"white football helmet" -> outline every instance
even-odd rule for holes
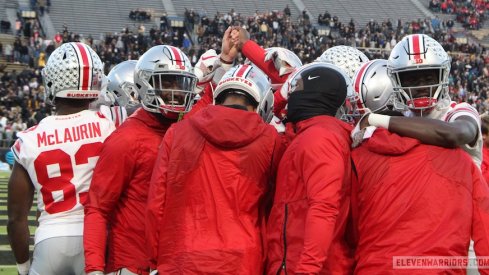
[[[370,112],[377,113],[388,109],[391,110],[394,105],[394,91],[392,83],[387,71],[387,60],[380,59],[377,59],[364,63],[356,73],[353,79],[354,87],[357,99],[357,110],[359,114],[363,114],[370,111]]]
[[[336,117],[346,122],[353,122],[354,118],[356,114],[356,99],[351,78],[347,75],[345,71],[339,67],[330,63],[316,62],[305,65],[296,70],[293,74],[291,74],[287,80],[282,86],[281,90],[279,91],[282,95],[286,95],[288,100],[289,95],[302,87],[298,84],[298,80],[302,78],[302,74],[306,71],[313,69],[319,68],[323,68],[327,70],[334,70],[338,72],[342,75],[345,80],[347,90],[346,93],[346,97],[342,105],[338,109]]]
[[[43,80],[46,91],[45,96],[45,100],[50,103],[54,103],[55,97],[78,99],[98,99],[105,76],[103,73],[103,64],[96,52],[91,49],[88,45],[77,42],[64,43],[52,53],[47,62],[46,66],[42,71]]]
[[[333,64],[339,67],[345,71],[350,78],[353,78],[355,73],[359,68],[362,64],[369,61],[368,57],[363,53],[357,49],[349,46],[335,46],[325,51],[321,56],[316,59],[316,62],[324,62]]]
[[[396,93],[396,99],[402,105],[410,110],[413,114],[419,116],[428,115],[435,109],[447,108],[450,101],[448,90],[448,79],[451,65],[451,61],[449,56],[440,44],[429,36],[422,34],[414,34],[404,37],[392,50],[388,62],[388,71],[393,83],[394,89]],[[432,75],[432,79],[427,82],[427,76]]]
[[[279,47],[272,47],[265,49],[266,53],[264,61],[266,62],[272,59],[275,67],[279,73],[279,77],[284,75],[293,72],[297,68],[302,67],[302,62],[298,56],[293,52],[285,48]]]
[[[258,106],[256,110],[258,114],[262,117],[265,122],[269,123],[273,116],[273,108],[274,98],[270,82],[267,76],[262,71],[251,65],[238,65],[227,71],[218,84],[214,92],[214,102],[222,94],[225,92],[231,92],[248,96],[256,102]]]
[[[107,90],[107,96],[120,106],[127,107],[133,107],[139,104],[137,88],[134,84],[134,72],[136,67],[137,61],[133,60],[127,60],[129,61],[124,61],[115,66],[109,73],[107,77],[108,79]]]
[[[196,95],[195,88],[197,79],[193,72],[189,59],[181,50],[175,47],[166,45],[159,45],[151,48],[142,55],[137,62],[134,74],[134,82],[137,88],[143,108],[148,111],[163,114],[166,118],[177,119],[182,115],[190,110],[193,100]]]

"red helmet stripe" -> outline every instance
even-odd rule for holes
[[[360,69],[355,80],[355,84],[354,86],[355,92],[360,93],[360,86],[363,81],[364,73],[365,73],[367,68],[371,63],[372,62],[368,62],[364,64],[363,64]]]
[[[418,35],[413,35],[412,40],[413,48],[414,60],[421,59],[420,53],[421,55],[421,45],[420,36]]]
[[[245,72],[252,67],[248,66],[250,65],[244,64],[246,65],[242,65],[241,68],[237,71],[235,76],[238,77],[243,77],[244,74],[245,76]]]
[[[171,50],[175,58],[176,64],[181,66],[182,64],[183,66],[183,60],[181,59],[183,59],[178,49],[174,47],[170,47]]]
[[[79,54],[79,58],[81,65],[79,87],[80,90],[89,90],[89,89],[91,85],[91,77],[92,79],[91,70],[92,68],[88,50],[84,44],[80,43],[75,43],[77,47],[77,53]]]

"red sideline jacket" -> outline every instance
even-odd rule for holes
[[[147,213],[147,234],[148,246],[153,260],[157,260],[157,268],[160,274],[227,274],[231,275],[244,274],[254,275],[262,273],[265,259],[264,234],[264,212],[267,196],[271,188],[272,176],[279,160],[281,149],[281,140],[274,128],[266,123],[255,113],[222,106],[208,106],[195,115],[171,127],[163,140],[151,181]]]
[[[456,256],[467,257],[470,238],[474,239],[476,255],[489,256],[489,190],[478,168],[467,154],[461,149],[449,149],[422,144],[418,141],[393,134],[384,129],[377,129],[374,135],[351,153],[357,170],[358,180],[353,182],[352,207],[354,223],[357,227],[358,245],[355,254],[356,265],[355,274],[447,274],[466,274],[465,268],[448,270],[440,269],[394,269],[393,265],[403,266],[402,261],[394,261],[393,256]],[[481,274],[488,274],[488,269],[480,270]]]
[[[170,126],[172,121],[166,120],[159,120],[157,114],[152,114],[140,108],[119,127],[105,142],[99,159],[94,171],[89,193],[89,198],[85,210],[84,242],[86,263],[86,272],[101,270],[112,272],[123,267],[128,268],[134,272],[138,270],[148,270],[148,258],[146,252],[144,234],[144,219],[149,181],[157,154],[158,147],[166,131]],[[110,225],[107,237],[106,228]],[[106,245],[108,254],[105,259]]]
[[[267,226],[268,254],[267,274],[348,274],[350,261],[347,256],[349,252],[343,239],[349,210],[349,187],[351,182],[350,137],[351,126],[333,117],[327,116],[316,116],[296,124],[297,135],[284,153],[277,173],[276,190],[272,209]]]

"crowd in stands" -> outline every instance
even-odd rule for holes
[[[248,29],[253,39],[265,47],[281,46],[292,50],[306,63],[312,62],[328,48],[337,45],[346,45],[358,47],[364,51],[370,59],[387,58],[390,50],[404,35],[415,33],[425,33],[439,41],[452,56],[452,68],[450,80],[452,98],[457,101],[467,101],[476,106],[481,113],[489,110],[487,98],[489,71],[489,52],[481,46],[471,43],[458,43],[452,30],[453,21],[436,18],[405,22],[390,19],[380,22],[371,19],[365,26],[360,26],[352,19],[344,23],[337,17],[326,12],[317,18],[317,28],[306,12],[293,19],[290,14],[290,10],[287,6],[283,11],[276,11],[261,13],[257,11],[253,16],[245,17],[232,10],[227,13],[218,13],[209,18],[204,12],[197,12],[191,9],[184,12],[186,28],[172,28],[165,14],[160,17],[160,25],[146,30],[143,24],[124,27],[120,33],[105,34],[98,37],[85,36],[70,32],[67,26],[51,40],[46,40],[38,34],[37,20],[30,25],[22,23],[18,32],[23,38],[18,37],[13,46],[3,45],[3,57],[12,62],[23,63],[34,69],[21,72],[4,73],[0,80],[0,97],[2,101],[0,112],[0,120],[6,118],[6,125],[0,125],[3,139],[14,137],[20,121],[27,127],[34,125],[51,111],[43,102],[43,90],[40,72],[50,54],[62,43],[73,41],[80,41],[91,45],[105,63],[105,72],[108,73],[113,66],[125,60],[138,59],[141,54],[154,45],[165,44],[177,46],[184,50],[194,65],[205,50],[212,48],[220,51],[221,39],[228,26],[241,25]],[[199,46],[194,46],[190,38],[194,38]],[[8,145],[6,140],[0,147]]]
[[[151,20],[151,11],[147,10],[134,9],[136,10],[131,10],[129,13],[129,17],[131,20],[140,21],[147,21]]]
[[[441,12],[445,14],[452,14],[456,15],[456,21],[461,23],[465,28],[477,30],[481,28],[484,21],[487,17],[487,11],[489,8],[489,1],[485,0],[474,0],[470,1],[460,0],[429,0],[429,9],[434,12]]]

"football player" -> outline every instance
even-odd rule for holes
[[[103,65],[97,54],[87,45],[80,43],[67,43],[62,45],[53,52],[42,72],[43,80],[46,91],[46,101],[54,105],[56,109],[56,115],[45,117],[38,125],[18,134],[18,139],[12,148],[16,161],[9,181],[8,196],[8,232],[10,243],[16,259],[19,274],[84,274],[83,233],[84,206],[90,186],[93,170],[98,158],[104,141],[115,128],[113,123],[100,113],[88,110],[90,103],[98,98],[103,80]],[[29,242],[28,215],[33,202],[34,190],[38,195],[37,207],[40,213],[39,224],[35,234],[35,245],[32,265],[29,269]]]

